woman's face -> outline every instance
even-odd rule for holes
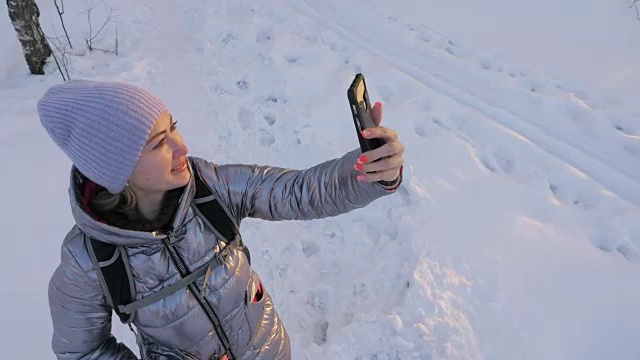
[[[186,185],[189,181],[191,175],[189,171],[186,157],[188,149],[183,142],[182,136],[178,133],[171,115],[167,110],[159,116],[152,129],[146,144],[129,180],[129,186],[137,193],[143,194],[162,193]]]

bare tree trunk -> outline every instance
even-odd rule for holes
[[[25,59],[29,67],[31,74],[36,74],[41,75],[45,73],[43,68],[47,58],[53,53],[40,26],[39,19],[40,14],[35,0],[7,0],[8,11],[11,21],[21,43]]]

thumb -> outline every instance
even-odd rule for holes
[[[376,102],[372,108],[372,113],[373,121],[376,126],[380,126],[382,119],[383,110],[381,102]]]

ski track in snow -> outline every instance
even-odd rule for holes
[[[318,3],[311,3],[306,0],[294,1],[290,4],[299,13],[332,32],[343,41],[347,41],[384,60],[390,65],[437,93],[447,97],[470,111],[471,115],[466,118],[454,115],[452,121],[433,118],[433,123],[451,132],[469,144],[477,154],[478,161],[490,171],[511,174],[516,171],[513,156],[506,149],[491,149],[492,143],[479,147],[473,143],[482,141],[474,138],[483,126],[477,123],[478,119],[536,146],[569,166],[581,177],[588,177],[596,181],[608,191],[635,205],[640,206],[640,136],[640,130],[629,121],[625,122],[615,116],[610,116],[604,128],[600,128],[606,135],[597,132],[589,122],[601,121],[603,116],[591,113],[597,110],[597,106],[587,102],[582,91],[564,88],[562,84],[543,79],[529,78],[523,73],[504,65],[496,64],[484,57],[473,58],[473,54],[445,37],[421,24],[408,23],[405,28],[423,42],[414,48],[413,52],[406,47],[393,48],[388,45],[396,43],[385,38],[382,32],[368,35],[360,30],[353,21],[342,18],[338,10],[324,8]],[[520,84],[523,90],[539,95],[533,103],[532,114],[522,113],[522,104],[509,105],[509,101],[495,102],[502,97],[482,83],[476,88],[461,85],[467,70],[459,65],[445,73],[436,70],[447,66],[440,57],[431,55],[429,50],[420,53],[420,46],[443,51],[455,58],[480,66],[483,70],[492,70],[514,79],[524,79]],[[575,182],[553,179],[567,177],[556,173],[548,178],[549,188],[555,198],[562,203],[588,210],[599,202],[600,196],[596,191]],[[578,125],[592,131],[579,130],[586,132],[589,137],[573,139],[575,132],[566,133],[544,122],[544,111],[537,116],[535,109],[548,103],[565,105],[567,116],[578,121]],[[609,239],[604,246],[601,240],[593,240],[594,245],[604,251],[616,250],[629,260],[637,263],[640,255],[636,245]],[[623,151],[628,157],[619,160],[617,155],[608,154],[605,148],[598,145],[599,136],[608,141],[607,136],[616,136]],[[424,123],[415,123],[414,132],[421,137],[429,137],[429,131]],[[395,25],[401,26],[401,18],[390,16],[386,19]],[[425,110],[431,110],[427,104]]]
[[[365,50],[386,60],[391,65],[430,88],[448,97],[463,106],[474,110],[488,119],[514,132],[570,165],[585,173],[622,198],[640,207],[640,167],[631,167],[605,152],[594,142],[584,145],[572,139],[571,135],[563,133],[556,128],[552,130],[545,124],[526,114],[519,114],[517,110],[508,108],[508,104],[497,104],[488,96],[484,96],[484,89],[469,89],[460,84],[453,73],[438,73],[428,57],[422,57],[405,49],[399,50],[387,46],[394,41],[376,41],[374,37],[359,31],[357,26],[346,26],[339,14],[321,9],[319,5],[303,0],[292,4],[297,11]],[[423,30],[418,36],[435,48],[442,48],[451,55],[458,58],[470,57],[467,52],[449,40],[421,25],[408,24],[409,31]],[[572,92],[566,91],[568,95],[584,107],[591,108],[585,101]],[[529,91],[539,93],[542,86],[534,80],[529,83]],[[638,156],[638,145],[624,147],[630,155]],[[488,70],[492,67],[491,60],[481,60],[482,69]],[[513,77],[524,76],[513,72],[508,75]],[[622,134],[624,128],[616,127]],[[394,22],[400,21],[393,17]]]

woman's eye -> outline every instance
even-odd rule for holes
[[[155,145],[153,149],[157,149],[161,147],[165,142],[165,139],[167,138],[163,138],[163,139],[159,141],[157,145],[156,146]]]
[[[176,121],[172,123],[170,130],[173,131],[176,129],[177,121]]]

